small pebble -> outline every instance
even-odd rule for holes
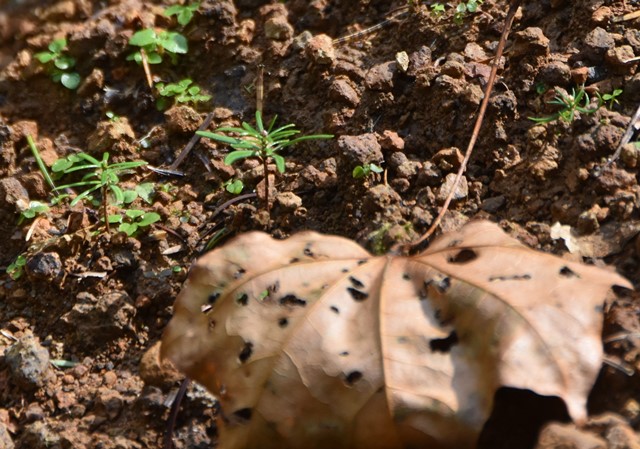
[[[50,369],[49,360],[49,353],[45,348],[41,346],[37,338],[29,333],[8,348],[5,354],[5,358],[12,377],[17,385],[26,390],[33,390],[44,385],[48,373]]]

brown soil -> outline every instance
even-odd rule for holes
[[[183,106],[159,113],[141,67],[125,58],[133,51],[126,43],[135,30],[150,26],[178,29],[176,22],[161,15],[168,2],[131,0],[5,0],[0,8],[0,267],[6,268],[21,253],[28,259],[24,274],[16,280],[0,276],[0,448],[6,435],[19,448],[128,448],[161,447],[171,400],[178,386],[175,374],[160,370],[150,353],[141,365],[142,355],[159,340],[189,266],[222,229],[226,236],[253,229],[266,229],[278,238],[306,229],[347,236],[378,252],[400,241],[410,241],[427,229],[438,209],[468,141],[507,9],[507,1],[488,0],[456,25],[450,12],[436,19],[423,4],[375,32],[332,45],[319,34],[336,38],[373,26],[406,2],[389,0],[315,1],[205,0],[185,30],[191,50],[175,64],[152,66],[154,75],[165,82],[191,78],[214,98],[197,111]],[[618,162],[601,171],[606,158],[613,154],[640,101],[640,75],[632,59],[640,50],[639,19],[613,20],[636,9],[629,0],[528,1],[518,14],[477,148],[443,229],[451,229],[474,217],[490,218],[531,247],[596,264],[610,264],[636,284],[640,281],[640,194],[637,177],[640,149],[626,145]],[[204,138],[178,168],[185,176],[161,175],[141,168],[136,176],[123,177],[125,186],[150,181],[156,186],[151,205],[138,199],[131,207],[158,212],[163,219],[135,237],[101,231],[99,210],[87,204],[52,206],[48,213],[18,224],[20,210],[31,200],[50,201],[50,192],[27,145],[26,135],[33,136],[46,164],[81,150],[99,157],[108,150],[115,161],[144,160],[155,167],[170,167],[211,109],[214,129],[222,124],[253,123],[257,66],[264,63],[265,117],[279,116],[279,124],[294,123],[304,134],[332,132],[336,139],[306,142],[286,151],[287,171],[275,179],[270,222],[260,199],[233,196],[221,184],[232,178],[242,178],[247,192],[264,193],[261,166],[251,160],[229,167],[221,162],[228,149]],[[627,293],[607,303],[604,336],[608,359],[590,399],[590,413],[619,413],[627,429],[640,427],[640,309],[634,296]],[[481,439],[480,447],[531,447],[542,422],[567,416],[562,405],[507,391],[499,393],[497,409]],[[176,448],[204,448],[216,445],[215,402],[193,385],[184,399],[175,434]],[[527,118],[553,115],[559,108],[547,104],[557,87],[569,92],[584,82],[591,97],[623,88],[619,102],[590,113],[577,113],[573,122],[555,121],[540,126]],[[58,37],[66,37],[83,82],[75,92],[54,83],[33,55]],[[33,379],[17,379],[6,350],[17,340],[28,343],[32,333],[53,359],[71,363],[44,370]],[[386,169],[385,175],[353,180],[354,166],[372,162]],[[571,228],[574,237],[561,239],[551,227],[557,222]],[[398,53],[405,52],[409,62],[405,68]],[[107,110],[121,118],[110,121]]]

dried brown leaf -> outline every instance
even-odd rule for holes
[[[279,242],[260,232],[245,234],[199,260],[175,305],[175,314],[165,333],[162,351],[182,370],[220,398],[223,416],[220,425],[220,449],[261,448],[459,448],[472,447],[491,410],[495,391],[502,386],[529,389],[541,395],[561,396],[574,419],[584,419],[586,400],[602,362],[601,307],[610,285],[631,286],[616,273],[567,261],[526,248],[489,222],[477,221],[438,239],[424,252],[414,257],[372,256],[350,240],[306,232]]]

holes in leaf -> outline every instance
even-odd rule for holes
[[[524,275],[520,275],[498,276],[493,276],[489,277],[489,282],[500,281],[521,280],[529,280],[532,278],[531,275],[527,274],[522,274]]]
[[[210,305],[206,304],[201,306],[201,312],[204,313],[208,313],[213,307]]]
[[[348,286],[347,290],[351,296],[355,301],[363,301],[367,299],[369,295],[367,293]]]
[[[288,294],[281,298],[280,297],[279,303],[284,306],[299,306],[303,307],[306,306],[307,302],[306,300],[299,298],[296,296],[292,294]]]
[[[267,287],[267,289],[271,295],[278,292],[280,288],[280,283],[281,282],[277,281],[275,283]]]
[[[432,286],[437,289],[440,293],[444,294],[449,289],[451,285],[451,281],[449,277],[444,276],[440,278],[435,278],[424,282],[425,287],[426,287],[428,291],[428,286]]]
[[[339,314],[340,312],[338,308],[339,307],[334,306],[330,306],[330,310],[336,314]]]
[[[251,356],[253,351],[253,343],[249,342],[246,342],[243,348],[240,352],[239,355],[239,359],[241,363],[245,363]]]
[[[450,324],[451,319],[450,317],[445,319],[442,315],[442,311],[438,309],[437,309],[433,311],[434,315],[434,319],[443,327],[446,326]]]
[[[236,303],[242,306],[247,306],[248,304],[248,295],[245,293],[240,293],[236,298]]]
[[[314,254],[312,250],[311,249],[312,246],[309,242],[305,247],[303,251],[303,254],[306,256],[310,257],[314,257]]]
[[[577,277],[579,278],[580,276],[568,267],[566,266],[564,266],[560,269],[559,274],[562,276],[569,278],[573,277]]]
[[[289,322],[287,318],[285,317],[283,317],[278,320],[278,326],[282,328],[286,328],[288,326]]]
[[[207,301],[209,305],[213,306],[220,296],[220,292],[216,292],[212,293],[208,296]]]
[[[252,412],[251,408],[242,408],[233,412],[233,416],[237,422],[241,423],[242,424],[246,423],[250,420],[252,416]]]
[[[236,280],[241,278],[246,272],[246,270],[240,267],[234,274],[233,276]]]
[[[438,339],[431,339],[429,343],[430,348],[432,352],[437,352],[446,353],[450,352],[452,347],[459,342],[459,340],[456,332],[452,331],[446,338]]]
[[[362,372],[355,370],[357,371],[352,371],[346,375],[345,382],[346,380],[347,385],[351,386],[356,382],[360,380],[363,376]]]
[[[446,246],[450,248],[458,246],[459,246],[461,242],[462,244],[462,240],[457,239],[453,240]]]
[[[468,249],[463,249],[453,256],[448,259],[449,263],[460,264],[464,264],[477,259],[478,255],[475,251]]]
[[[350,276],[349,279],[354,288],[359,289],[363,288],[364,286],[364,285],[361,281],[356,278],[352,276]]]

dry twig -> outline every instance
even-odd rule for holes
[[[420,244],[426,240],[436,231],[449,207],[450,204],[465,171],[479,134],[497,75],[498,66],[504,52],[505,45],[517,11],[520,5],[522,0],[512,0],[506,17],[503,31],[498,46],[491,70],[487,85],[485,89],[484,97],[479,110],[469,143],[467,147],[463,161],[458,171],[453,185],[438,215],[433,222],[431,226],[423,236],[415,242],[411,243],[404,248],[408,250]]]

